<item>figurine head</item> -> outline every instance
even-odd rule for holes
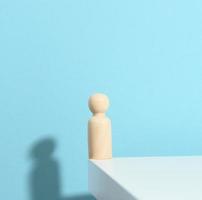
[[[105,94],[97,93],[93,95],[89,98],[89,103],[88,101],[89,107],[90,109],[93,114],[100,113],[104,113],[108,110],[109,104],[109,100],[108,98]]]

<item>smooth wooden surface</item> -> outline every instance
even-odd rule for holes
[[[111,125],[111,121],[105,114],[109,106],[109,100],[107,96],[104,94],[99,93],[92,95],[89,99],[89,107],[93,115],[90,119],[88,123],[88,138],[89,158],[92,159],[96,159],[100,160],[105,159],[111,159],[112,157],[112,146]]]
[[[194,156],[190,157],[154,157],[120,158],[114,158],[110,160],[89,160],[89,191],[99,200],[128,200],[132,199],[139,200],[202,200],[202,156]]]

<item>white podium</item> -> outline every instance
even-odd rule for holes
[[[125,158],[114,158],[107,160],[89,160],[89,190],[94,197],[98,200],[202,200],[202,156],[191,156],[187,157],[147,157]]]

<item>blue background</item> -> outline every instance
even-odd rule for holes
[[[169,0],[165,1],[156,0],[128,1],[85,1],[21,0],[17,1],[1,0],[0,5],[0,146],[0,198],[7,200],[26,200],[30,198],[30,192],[29,177],[34,164],[30,154],[33,145],[47,138],[52,138],[57,144],[55,149],[54,156],[60,166],[62,196],[67,197],[71,194],[87,193],[87,120],[91,115],[87,106],[87,99],[93,92],[103,92],[109,95],[111,102],[111,106],[108,115],[112,118],[113,128],[113,145],[114,156],[177,155],[202,155],[202,149],[202,4],[200,0],[184,1]]]

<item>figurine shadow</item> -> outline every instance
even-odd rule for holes
[[[57,160],[53,155],[56,147],[56,143],[54,139],[50,138],[46,138],[39,141],[32,146],[30,153],[30,155],[33,161],[33,165],[30,174],[29,178],[30,200],[95,200],[91,195],[87,194],[82,194],[71,196],[63,197],[61,194],[61,190],[60,169],[59,164]]]

